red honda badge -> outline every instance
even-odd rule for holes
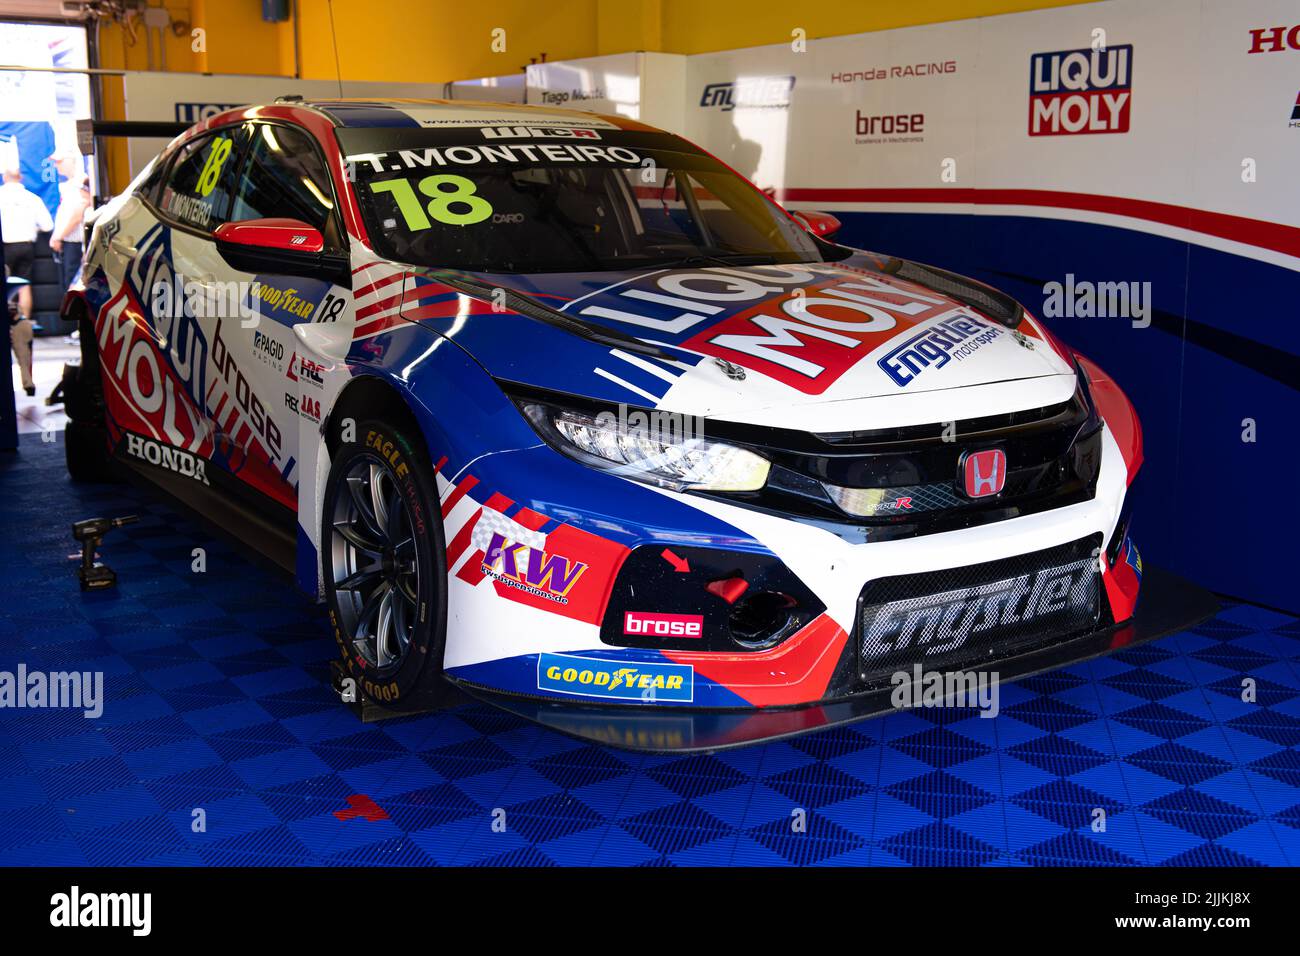
[[[980,498],[999,494],[1004,488],[1006,477],[1006,457],[1003,449],[989,449],[981,451],[966,453],[962,462],[965,495],[970,498]]]

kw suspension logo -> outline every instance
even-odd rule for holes
[[[543,653],[538,659],[538,689],[589,697],[645,701],[691,702],[693,698],[693,667],[686,665],[647,662],[630,664],[622,661]]]
[[[540,548],[509,540],[499,532],[493,532],[482,563],[482,571],[495,580],[533,595],[563,604],[568,604],[570,591],[587,569],[587,564],[558,555],[548,554]]]
[[[1101,49],[1071,50],[1032,54],[1030,68],[1029,136],[1122,133],[1130,131],[1131,83],[1133,46],[1128,44]]]
[[[1095,558],[1085,558],[1074,562],[971,587],[885,603],[869,609],[864,616],[861,648],[863,661],[871,661],[915,646],[929,656],[961,648],[973,636],[998,629],[1042,621],[1059,616],[1070,616],[1091,623],[1096,614],[1097,570]]]
[[[29,671],[24,663],[19,663],[15,671],[0,671],[0,708],[41,708],[82,709],[84,718],[98,719],[103,714],[103,672],[55,672]]]

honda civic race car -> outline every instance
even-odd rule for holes
[[[95,478],[116,460],[202,511],[296,574],[300,587],[326,605],[343,668],[370,701],[395,706],[442,677],[474,693],[512,701],[662,713],[794,710],[874,693],[901,671],[1026,670],[1026,662],[1086,657],[1134,613],[1142,565],[1129,538],[1128,489],[1142,462],[1140,423],[1118,385],[1002,292],[937,268],[835,244],[782,208],[726,165],[680,137],[627,119],[558,109],[458,102],[280,102],[220,113],[182,133],[94,220],[81,288],[64,305],[82,325],[83,361],[69,401],[68,464],[74,477]]]

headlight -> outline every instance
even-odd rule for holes
[[[744,448],[690,436],[685,428],[630,427],[611,411],[596,415],[530,401],[521,406],[526,417],[548,443],[576,461],[626,477],[675,490],[754,491],[765,485],[771,464],[764,458]],[[679,416],[662,416],[674,422]]]

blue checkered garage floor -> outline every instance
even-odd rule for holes
[[[328,687],[328,662],[334,651],[320,612],[292,589],[129,485],[74,487],[64,475],[61,445],[25,435],[20,453],[0,460],[0,670],[101,670],[105,675],[104,715],[93,721],[77,710],[0,708],[0,863],[12,865],[663,864],[1037,865],[1042,864],[1300,865],[1300,620],[1251,607],[1227,605],[1213,621],[1136,649],[1002,687],[1001,716],[988,720],[958,709],[904,712],[783,742],[707,755],[667,756],[634,754],[583,743],[477,703],[363,725]],[[103,553],[121,577],[117,590],[82,595],[73,573],[71,523],[81,518],[132,513],[142,520],[109,536]],[[190,572],[194,547],[206,548],[207,572]],[[1257,682],[1257,704],[1240,700],[1245,676]],[[1104,833],[1089,826],[1095,807],[1107,812]],[[195,808],[203,809],[207,830],[194,833]],[[807,812],[805,833],[791,826],[799,808]],[[496,809],[505,810],[505,832],[492,828]]]

